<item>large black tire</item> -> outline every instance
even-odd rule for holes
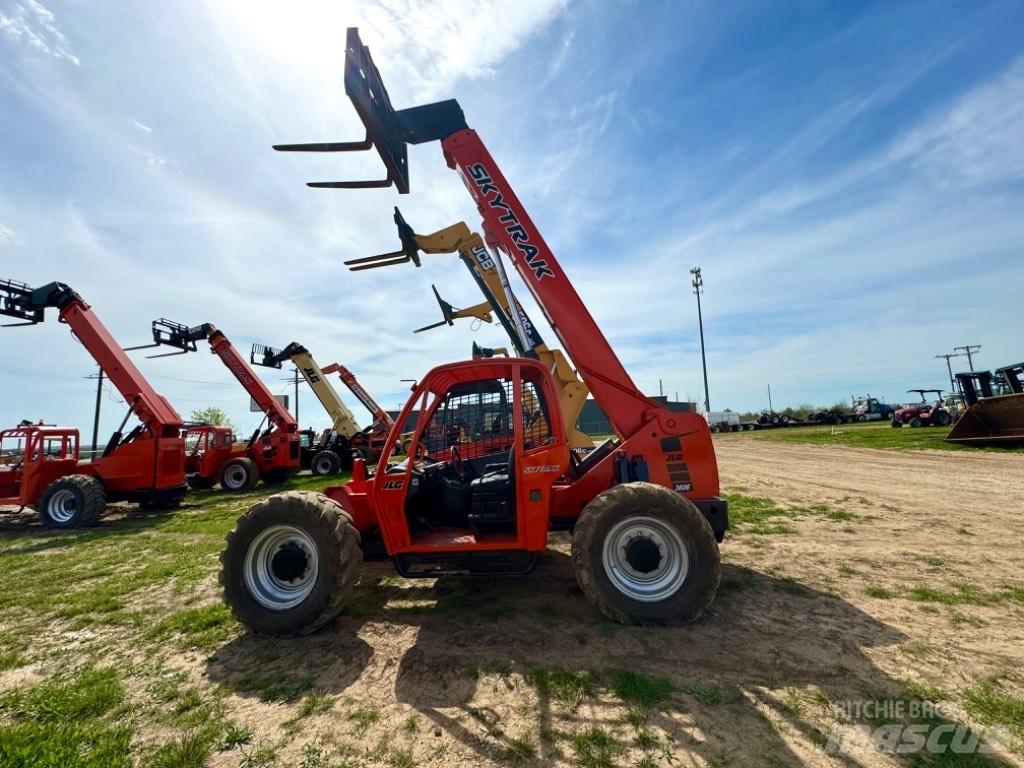
[[[211,488],[213,484],[209,478],[196,475],[186,477],[186,481],[190,489],[197,490],[207,489]]]
[[[944,411],[937,412],[931,421],[933,425],[941,427],[946,427],[950,425],[952,421],[950,414]]]
[[[220,484],[222,489],[229,492],[241,492],[252,490],[257,484],[259,477],[259,470],[251,459],[244,457],[229,460],[223,466],[220,473]]]
[[[268,485],[279,485],[288,481],[293,473],[291,469],[278,467],[270,470],[263,475],[263,482]]]
[[[316,631],[337,616],[357,583],[363,559],[360,547],[360,536],[348,514],[337,504],[324,495],[310,492],[288,491],[267,498],[238,519],[234,530],[229,533],[221,557],[220,581],[224,599],[236,619],[254,634],[273,636],[304,635]]]
[[[337,474],[341,468],[341,459],[338,454],[331,450],[326,449],[320,451],[315,454],[311,462],[311,468],[312,474],[316,476]]]
[[[45,489],[36,507],[44,526],[59,528],[75,528],[95,525],[106,506],[105,490],[99,479],[85,475],[69,475],[56,480]]]
[[[712,603],[720,580],[720,554],[712,528],[704,516],[691,502],[664,487],[643,482],[616,485],[596,496],[583,510],[574,528],[572,542],[572,558],[579,585],[589,600],[608,618],[621,623],[646,624],[675,624],[693,621]],[[640,578],[639,592],[647,592],[641,599],[629,591],[631,576],[627,569]],[[641,580],[656,577],[663,580],[661,588]]]
[[[911,418],[909,422],[909,426],[913,428],[918,428],[922,427],[924,423],[922,419],[916,416]]]

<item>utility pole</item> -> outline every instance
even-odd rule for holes
[[[701,269],[698,265],[689,271],[693,275],[692,284],[697,301],[699,326],[701,349],[703,377],[705,397],[705,409],[706,413],[710,413],[710,408],[707,373],[704,336],[703,330],[701,300],[701,296],[703,285],[703,281],[701,273]]]
[[[299,370],[296,366],[293,370],[293,377],[283,379],[283,381],[294,384],[294,413],[296,422],[299,423],[299,384],[304,381],[300,376]]]
[[[769,407],[769,413],[774,413],[772,404],[770,383],[767,387]]]
[[[972,373],[974,370],[973,365],[972,354],[980,351],[982,345],[967,345],[965,346],[954,347],[954,351],[960,351],[968,357],[969,369]]]
[[[947,363],[947,367],[949,375],[949,379],[951,384],[951,392],[957,392],[957,386],[953,375],[950,362],[950,358],[962,356],[961,352],[951,354],[940,354],[935,356],[936,359],[945,359]]]
[[[101,406],[104,377],[103,369],[100,367],[98,373],[84,377],[85,379],[97,379],[97,388],[95,406],[94,420],[92,436],[92,450],[95,451],[98,446],[98,432]]]

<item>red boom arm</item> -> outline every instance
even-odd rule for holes
[[[484,228],[489,244],[496,245],[509,256],[547,318],[549,323],[616,432],[623,437],[632,436],[663,407],[640,392],[623,366],[507,181],[475,131],[467,128],[452,134],[441,142],[448,165],[457,170],[475,201],[484,221]]]
[[[358,382],[354,375],[345,367],[337,363],[333,363],[321,368],[322,372],[326,374],[337,373],[342,381],[372,415],[376,421],[382,421],[390,428],[392,420],[385,410],[379,406],[376,402]]]
[[[250,395],[267,415],[270,422],[274,427],[287,431],[297,431],[297,423],[291,414],[273,395],[264,383],[260,380],[244,357],[240,355],[228,338],[213,326],[209,324],[207,334],[213,353],[220,357],[226,366]]]

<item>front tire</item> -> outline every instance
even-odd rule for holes
[[[259,476],[259,471],[254,462],[248,458],[236,458],[230,460],[223,465],[220,475],[220,484],[222,489],[229,492],[236,493],[251,490],[256,486]]]
[[[341,458],[334,451],[325,449],[318,452],[313,458],[311,464],[311,468],[312,474],[316,476],[337,474],[340,470],[341,466]]]
[[[347,513],[325,495],[308,492],[290,491],[269,497],[239,518],[233,531],[228,534],[222,554],[220,580],[224,599],[236,619],[254,634],[275,636],[304,635],[316,631],[337,616],[358,580],[362,562],[360,536]]]
[[[677,624],[696,620],[713,601],[720,579],[720,558],[718,546],[709,522],[691,502],[666,488],[648,483],[639,482],[618,485],[599,494],[583,510],[573,532],[572,557],[579,585],[586,596],[606,617],[621,623],[646,624]]]
[[[75,528],[95,525],[106,506],[105,488],[98,479],[85,475],[70,475],[58,479],[47,487],[40,498],[37,507],[43,526],[57,528]]]

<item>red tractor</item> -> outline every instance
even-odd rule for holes
[[[295,491],[271,496],[240,517],[221,556],[224,598],[239,621],[254,632],[275,635],[312,632],[338,615],[361,573],[361,537],[378,534],[401,575],[433,577],[450,574],[526,574],[546,548],[550,531],[572,530],[572,558],[581,590],[607,617],[620,622],[671,623],[695,620],[714,599],[720,576],[719,542],[727,529],[727,502],[720,497],[716,460],[708,425],[698,413],[673,413],[638,390],[490,154],[454,100],[398,111],[392,108],[378,72],[354,28],[348,31],[345,87],[367,129],[367,142],[278,146],[299,151],[349,151],[375,147],[389,170],[385,181],[316,183],[312,186],[342,188],[394,185],[408,193],[407,144],[440,140],[448,164],[458,172],[481,212],[486,241],[510,257],[617,434],[581,459],[571,453],[553,375],[543,363],[529,358],[484,358],[438,366],[417,383],[389,435],[374,474],[357,458],[350,483],[315,493]],[[407,460],[393,466],[388,462],[415,418]]]
[[[109,501],[127,500],[137,502],[146,510],[178,507],[187,492],[184,476],[184,442],[181,436],[182,419],[165,398],[156,392],[81,297],[66,285],[54,282],[36,289],[11,280],[0,281],[0,314],[15,318],[27,326],[44,321],[46,308],[58,308],[60,322],[66,323],[130,406],[118,430],[113,434],[101,453],[90,461],[81,460],[78,429],[26,424],[0,432],[0,454],[8,457],[0,467],[0,506],[36,507],[44,525],[61,528],[94,525]],[[125,434],[125,426],[134,414],[140,423]]]
[[[908,425],[915,428],[925,426],[931,426],[948,427],[952,422],[952,416],[946,406],[942,396],[943,390],[935,389],[912,389],[907,392],[920,394],[921,402],[916,404],[900,407],[893,412],[890,425],[897,427]],[[930,401],[927,395],[933,393],[936,397],[935,401]]]
[[[197,341],[208,340],[213,354],[218,356],[264,413],[264,420],[246,442],[236,442],[230,428],[218,425],[189,427],[186,432],[186,478],[192,488],[208,488],[219,482],[222,489],[231,492],[251,490],[261,478],[268,485],[282,484],[300,469],[300,437],[297,422],[273,395],[223,333],[210,324],[191,327],[162,318],[152,323],[153,346],[172,346],[179,351],[170,355],[197,352]]]

